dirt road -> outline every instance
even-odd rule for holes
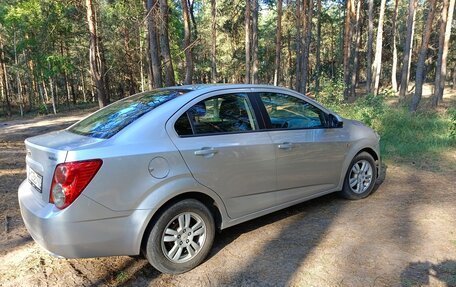
[[[25,154],[23,141],[26,137],[65,127],[82,116],[76,114],[63,117],[49,117],[0,123],[0,286],[225,286],[402,286],[456,286],[456,173],[455,169],[436,172],[419,170],[411,166],[389,163],[386,180],[373,195],[363,201],[346,201],[331,195],[304,203],[225,230],[216,236],[215,245],[209,259],[199,267],[185,274],[176,276],[163,275],[154,270],[144,259],[125,257],[68,260],[54,258],[41,249],[29,236],[22,222],[17,201],[17,187],[25,177]],[[447,164],[455,161],[456,154],[450,152]]]

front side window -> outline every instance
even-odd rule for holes
[[[188,135],[188,128],[185,133],[181,126],[184,121],[185,114],[191,123],[193,134],[201,135],[205,134],[243,132],[257,130],[258,126],[249,100],[247,94],[228,94],[209,98],[198,103],[193,106],[183,115],[179,119],[175,125],[176,132],[182,136]]]
[[[304,100],[293,96],[273,93],[261,93],[260,97],[268,113],[271,123],[271,128],[276,129],[292,129],[315,128],[324,128],[326,125],[326,116],[324,112]]]
[[[187,92],[186,90],[169,89],[171,90],[157,90],[141,93],[118,101],[100,110],[72,126],[68,130],[74,133],[92,137],[105,139],[111,137],[143,115],[163,104]]]

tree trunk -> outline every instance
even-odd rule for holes
[[[374,63],[373,67],[374,89],[374,94],[376,95],[378,94],[380,78],[382,62],[382,56],[383,34],[383,30],[384,14],[386,2],[386,0],[381,0],[380,12],[379,19],[378,27],[377,31],[376,48]]]
[[[408,90],[408,85],[410,81],[411,73],[411,68],[413,52],[413,43],[415,32],[416,20],[415,22],[416,18],[417,9],[415,9],[413,17],[412,34],[411,38],[412,44],[410,47],[409,56],[409,58],[407,70],[407,88]],[[423,25],[424,27],[424,24]]]
[[[216,6],[216,0],[211,0],[211,30],[212,36],[211,34],[212,39],[211,48],[211,82],[213,83],[217,83],[217,68],[216,61],[217,57],[216,56],[216,42],[217,44],[216,38],[217,34],[216,33],[216,17],[217,13]]]
[[[350,96],[356,96],[356,84],[358,65],[358,50],[360,39],[360,15],[361,11],[360,9],[362,4],[362,0],[358,0],[356,10],[356,19],[354,23],[355,27],[354,39],[355,38],[356,39],[351,41],[351,51],[350,68],[351,70],[349,74],[350,74]]]
[[[316,50],[316,65],[315,70],[316,68],[315,75],[315,93],[317,97],[319,95],[320,85],[321,64],[320,54],[321,44],[321,0],[317,0],[317,29]]]
[[[259,7],[258,0],[253,0],[252,21],[252,83],[254,84],[258,84],[259,59],[258,58],[258,21]]]
[[[443,7],[441,23],[440,29],[439,48],[435,83],[435,90],[433,100],[433,106],[437,106],[439,102],[443,100],[443,96],[447,71],[447,58],[451,33],[452,22],[455,3],[455,0],[450,0],[450,4],[447,0],[443,0]]]
[[[397,18],[398,6],[399,0],[395,0],[395,4],[394,8],[392,24],[393,49],[393,53],[392,58],[393,56],[392,63],[391,80],[392,88],[395,94],[397,91],[397,53],[396,34]]]
[[[295,89],[300,92],[300,81],[302,69],[301,68],[302,40],[302,22],[303,22],[301,10],[301,0],[297,0],[296,3],[296,57],[296,65],[295,70],[296,68],[295,76],[296,80]]]
[[[191,33],[190,20],[189,9],[187,0],[181,0],[183,13],[184,31],[184,40],[185,62],[185,70],[186,68],[184,84],[192,84],[193,64],[192,53],[190,45],[191,45]]]
[[[142,32],[142,28],[140,25],[138,28],[138,34],[139,54],[139,59],[140,75],[139,73],[140,79],[140,84],[141,82],[140,88],[141,86],[140,91],[143,92],[145,91],[145,86],[144,67],[144,63],[143,54],[144,56],[143,49]],[[147,50],[148,54],[150,53]],[[150,67],[150,65],[147,66]]]
[[[292,59],[292,54],[291,39],[291,35],[290,31],[288,31],[287,38],[287,45],[288,69],[288,86],[291,90],[293,84],[293,80]]]
[[[249,84],[251,79],[251,54],[250,56],[251,48],[251,18],[250,14],[251,10],[251,4],[250,0],[246,0],[245,17],[245,84]]]
[[[63,77],[64,84],[65,90],[65,100],[68,111],[70,108],[70,90],[68,80],[67,72],[65,68],[64,68],[62,73]],[[60,41],[60,54],[63,59],[64,57],[64,46],[63,41]]]
[[[373,25],[374,27],[373,18],[373,10],[374,0],[368,0],[368,33],[367,54],[367,60],[366,73],[367,71],[366,80],[366,89],[367,93],[371,93],[372,91],[372,63],[373,41]],[[413,1],[417,1],[415,0],[410,0]]]
[[[357,41],[356,60],[354,63],[355,83],[355,87],[359,86],[359,82],[361,69],[359,68],[360,66],[360,59],[359,54],[363,49],[364,45],[362,35],[363,37],[363,28],[365,23],[365,19],[363,17],[362,7],[364,6],[363,0],[359,0],[361,1],[360,11],[359,28],[359,32],[357,37]]]
[[[125,63],[124,67],[125,69],[125,81],[127,85],[128,83],[128,94],[131,95],[135,94],[137,89],[134,73],[132,54],[130,47],[130,31],[129,29],[126,25],[124,28],[124,43]]]
[[[281,43],[282,31],[281,27],[282,17],[282,0],[278,0],[277,3],[277,20],[276,37],[275,56],[275,60],[274,81],[274,85],[276,86],[278,85],[280,81],[279,76],[280,78],[281,52]]]
[[[167,0],[159,0],[160,4],[160,15],[159,19],[160,23],[160,40],[161,54],[163,58],[165,70],[165,82],[166,86],[174,86],[175,84],[174,70],[171,56],[169,44],[168,23],[169,23],[168,18],[169,10]]]
[[[306,16],[308,0],[303,0],[300,9],[299,16],[296,17],[300,21],[299,25],[298,38],[299,43],[300,41],[299,47],[299,51],[296,56],[299,60],[299,64],[297,63],[299,66],[297,70],[296,81],[296,86],[299,93],[305,93],[306,82],[303,83],[304,77],[303,78],[304,71],[304,67],[305,63],[304,63],[306,47],[306,32],[307,18]]]
[[[44,98],[40,92],[39,87],[37,83],[37,79],[35,70],[35,66],[34,62],[31,59],[27,60],[29,68],[31,80],[31,86],[34,93],[34,95],[38,95],[38,104],[40,99],[45,108],[47,115],[47,107],[44,101]]]
[[[43,80],[41,80],[41,83],[43,87],[44,94],[46,98],[46,103],[49,99],[49,97],[48,92],[46,87],[46,83],[43,77]],[[52,91],[52,85],[49,87],[51,88],[51,92],[52,96],[51,97],[52,107],[52,111],[54,115],[58,113],[57,112],[55,108],[54,97],[54,93]],[[46,109],[47,111],[47,108]]]
[[[82,87],[83,101],[85,103],[87,102],[86,89],[85,81],[83,72],[81,70],[80,75],[81,83]],[[53,94],[52,91],[52,85],[53,85],[52,81],[52,77],[49,77],[49,81],[51,86],[51,95]]]
[[[97,91],[99,107],[101,108],[107,105],[106,87],[104,80],[104,64],[101,59],[99,49],[98,37],[97,32],[97,24],[95,18],[93,5],[92,0],[87,0],[85,1],[87,12],[87,18],[90,36],[89,58],[91,75]]]
[[[54,89],[54,85],[52,77],[49,77],[49,82],[51,94],[51,101],[54,115],[55,114],[57,113],[56,109],[56,105]]]
[[[307,5],[303,5],[303,19],[306,15],[307,17],[305,24],[305,40],[301,63],[302,63],[302,70],[300,84],[301,85],[300,92],[305,94],[307,91],[308,77],[309,55],[310,49],[311,33],[312,27],[313,7],[313,0],[309,0],[307,14],[305,9]],[[307,0],[303,0],[306,2]]]
[[[436,0],[429,0],[429,10],[423,34],[422,41],[417,64],[415,82],[415,92],[412,99],[409,109],[412,113],[416,111],[420,102],[422,95],[423,81],[424,83],[425,77],[424,73],[425,67],[425,62],[427,54],[428,46],[432,30],[432,25],[434,18],[436,7]]]
[[[351,82],[350,81],[351,77],[350,60],[351,55],[350,54],[350,48],[352,43],[351,38],[352,40],[352,30],[354,14],[355,14],[354,9],[354,0],[347,0],[346,13],[345,17],[344,32],[344,36],[343,59],[343,71],[345,87],[344,90],[344,100],[348,99],[350,92],[350,86]]]
[[[23,94],[23,84],[20,78],[19,72],[17,70],[15,74],[16,78],[17,93],[19,105],[21,117],[23,117],[24,109],[24,101],[23,99],[25,98]],[[16,41],[16,32],[14,32],[13,40],[14,52],[14,62],[17,67],[18,64],[17,46]],[[8,82],[8,78],[6,78],[6,88],[8,91],[9,87]],[[5,75],[7,75],[6,68],[6,66],[4,66]],[[5,64],[4,61],[3,64]]]
[[[64,80],[66,95],[66,104],[69,111],[70,108],[70,89],[69,84],[68,77],[66,72],[62,73],[64,74]]]
[[[453,81],[452,85],[452,88],[455,89],[456,89],[456,62],[455,65],[453,69],[453,78],[452,83]]]
[[[403,51],[403,60],[401,76],[401,80],[399,96],[399,101],[403,101],[405,99],[406,93],[408,89],[409,69],[411,52],[413,39],[414,22],[415,16],[415,12],[417,5],[417,0],[409,0],[408,16],[407,23],[407,30],[406,39]]]
[[[158,33],[157,35],[158,26],[157,21],[159,21],[159,15],[158,11],[159,9],[157,0],[147,0],[147,16],[148,14],[147,25],[148,32],[150,65],[152,70],[153,84],[153,88],[158,88],[162,87],[162,69],[159,55],[160,51],[158,43]]]
[[[149,90],[152,90],[154,87],[154,80],[152,66],[151,48],[150,43],[150,35],[148,31],[150,29],[147,29],[146,38],[147,45],[146,45],[147,65],[148,82],[148,86]],[[147,7],[146,10],[147,12]]]
[[[5,61],[3,42],[1,38],[0,39],[0,78],[1,76],[0,83],[0,91],[2,95],[5,100],[5,108],[7,116],[11,116],[11,106],[9,96],[8,79],[7,75],[7,71]]]

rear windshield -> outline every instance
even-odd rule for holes
[[[77,123],[68,129],[71,132],[87,136],[106,139],[111,137],[143,115],[164,103],[173,99],[189,91],[187,90],[180,90],[175,89],[171,90],[156,90],[135,95],[118,101],[100,110],[88,117]]]

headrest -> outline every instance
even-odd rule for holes
[[[241,115],[241,111],[239,105],[239,104],[236,98],[228,98],[221,102],[219,114],[220,118],[230,118],[237,117]]]
[[[193,116],[197,116],[202,117],[206,115],[206,106],[204,101],[202,101],[196,104],[189,110]]]

